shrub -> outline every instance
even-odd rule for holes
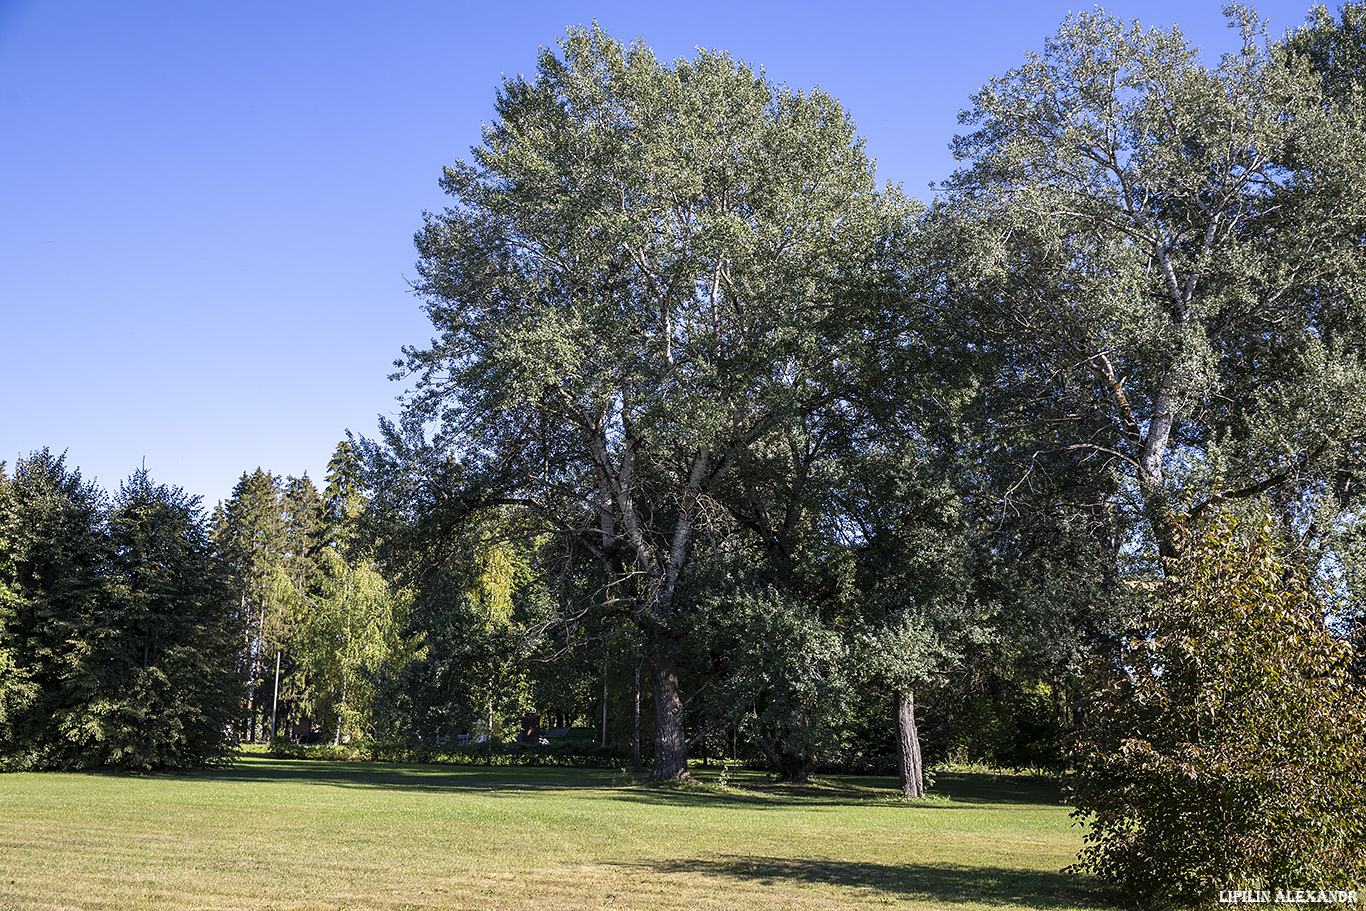
[[[1221,889],[1334,888],[1360,886],[1366,877],[1366,766],[1363,755],[1366,720],[1361,691],[1349,680],[1350,646],[1332,635],[1324,623],[1324,606],[1302,574],[1279,558],[1269,523],[1244,534],[1224,518],[1192,534],[1187,553],[1168,587],[1152,598],[1147,632],[1128,638],[1121,650],[1118,675],[1095,692],[1070,753],[1076,770],[1069,787],[1075,816],[1091,823],[1077,869],[1093,872],[1139,900],[1170,899],[1192,904],[1213,903]]]
[[[352,762],[425,763],[463,765],[569,767],[586,768],[619,768],[631,761],[625,750],[613,747],[604,748],[590,744],[572,742],[538,746],[513,743],[492,743],[461,745],[417,743],[398,741],[355,742],[341,745],[303,745],[277,739],[267,754],[275,758]]]

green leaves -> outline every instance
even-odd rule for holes
[[[134,474],[109,505],[102,492],[65,467],[64,459],[44,451],[19,462],[13,482],[0,481],[0,729],[0,768],[82,768],[106,766],[128,769],[191,767],[222,761],[232,752],[224,727],[239,703],[236,669],[238,643],[222,567],[214,554],[198,502],[177,488],[155,485],[143,470]]]
[[[1259,35],[1255,17],[1235,9],[1230,13],[1245,45],[1214,68],[1202,66],[1178,31],[1146,31],[1098,12],[1071,16],[1041,53],[984,88],[962,121],[976,130],[954,142],[966,166],[953,177],[943,218],[962,221],[950,276],[969,304],[968,339],[994,368],[1003,414],[1022,462],[1055,453],[1088,454],[1092,479],[1112,471],[1137,520],[1165,557],[1179,545],[1159,518],[1169,508],[1199,512],[1213,500],[1275,492],[1284,504],[1322,496],[1322,480],[1344,456],[1336,441],[1366,435],[1358,407],[1340,409],[1330,446],[1297,428],[1322,402],[1355,403],[1366,395],[1366,379],[1353,353],[1360,340],[1359,238],[1366,225],[1366,143],[1351,119],[1339,116],[1304,63]],[[1264,407],[1279,398],[1311,406],[1308,410]],[[1306,393],[1329,386],[1334,390],[1316,403]]]
[[[1323,624],[1324,608],[1298,569],[1283,562],[1270,521],[1244,529],[1225,516],[1195,530],[1176,581],[1154,594],[1144,630],[1127,639],[1119,657],[1118,677],[1097,690],[1087,705],[1088,722],[1073,743],[1072,801],[1078,817],[1091,823],[1080,865],[1133,894],[1211,904],[1219,889],[1361,885],[1366,879],[1366,795],[1364,791],[1366,703],[1350,678],[1351,644],[1335,638]]]

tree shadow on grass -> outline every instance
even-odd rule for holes
[[[1039,804],[1057,806],[1062,802],[1061,786],[1057,779],[1032,775],[950,772],[936,772],[931,793],[948,798],[954,802],[996,804]]]
[[[836,776],[805,785],[781,784],[752,773],[737,775],[731,788],[703,782],[643,783],[619,770],[546,766],[480,766],[283,759],[250,756],[225,767],[194,772],[159,773],[172,777],[193,777],[200,780],[245,783],[286,783],[373,790],[513,794],[523,791],[607,790],[614,799],[644,804],[718,808],[749,808],[779,804],[800,804],[807,807],[892,806],[923,810],[969,809],[1005,805],[1058,806],[1058,783],[1045,778],[971,773],[941,773],[927,800],[902,802],[890,779]]]
[[[191,773],[197,780],[253,784],[275,783],[308,784],[333,787],[396,791],[509,793],[518,791],[590,789],[608,787],[619,773],[609,770],[550,767],[459,766],[307,760],[285,760],[251,757],[222,768]]]
[[[936,776],[935,785],[924,800],[902,801],[894,779],[841,776],[820,779],[810,784],[798,785],[770,782],[753,775],[735,778],[731,787],[723,788],[710,784],[666,782],[622,790],[616,794],[619,799],[643,803],[697,806],[746,806],[769,805],[779,802],[834,807],[883,805],[928,810],[979,809],[990,806],[1028,806],[1055,807],[1061,804],[1061,791],[1057,780],[1027,775],[997,775],[978,773],[949,773]]]
[[[1086,879],[1058,872],[942,863],[918,863],[896,865],[823,859],[795,859],[742,855],[719,856],[617,864],[613,866],[670,874],[694,874],[745,881],[761,885],[797,882],[871,891],[889,899],[919,901],[944,905],[967,904],[1028,908],[1107,907]]]

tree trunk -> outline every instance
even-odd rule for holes
[[[814,765],[811,758],[798,756],[784,752],[779,752],[781,779],[787,782],[797,784],[805,784],[810,782],[814,771]]]
[[[640,665],[638,660],[634,670],[634,707],[633,754],[634,768],[638,769],[642,767],[641,744],[641,699],[640,676]]]
[[[652,636],[651,672],[655,711],[655,754],[650,780],[684,780],[690,777],[687,768],[687,747],[684,728],[684,715],[677,671],[674,644],[670,638],[659,632]]]
[[[781,749],[773,739],[760,728],[756,738],[763,752],[778,773],[781,781],[799,784],[809,783],[814,770],[813,761],[808,757],[797,756]]]
[[[267,738],[267,742],[273,742],[276,736],[277,730],[280,673],[281,663],[281,652],[278,648],[275,665],[274,690],[272,703],[271,724],[270,736]]]
[[[925,797],[921,751],[914,711],[914,697],[911,689],[901,689],[896,694],[897,744],[900,784],[904,798],[909,799]]]

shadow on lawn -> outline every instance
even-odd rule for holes
[[[1053,908],[1095,905],[1097,899],[1085,889],[1085,880],[1059,872],[936,863],[897,865],[817,859],[792,859],[738,855],[723,855],[714,857],[617,864],[613,866],[662,873],[698,874],[753,882],[764,886],[783,882],[801,882],[875,891],[890,899],[951,903],[972,903],[1029,908]]]
[[[310,784],[333,787],[405,791],[444,792],[482,792],[587,789],[608,787],[617,773],[609,770],[558,768],[451,766],[305,760],[282,760],[249,756],[227,767],[193,773],[198,780],[246,783],[277,783]]]
[[[675,806],[750,807],[785,802],[813,806],[888,805],[943,810],[1006,805],[1059,805],[1059,784],[1046,778],[968,773],[940,773],[928,800],[906,803],[899,800],[893,779],[838,776],[802,786],[771,782],[760,774],[742,772],[728,789],[705,783],[632,784],[630,777],[616,770],[559,767],[459,766],[277,759],[247,756],[230,766],[190,774],[202,780],[249,783],[287,783],[398,791],[514,793],[520,791],[581,790],[609,790],[613,798],[632,802]]]
[[[805,786],[773,782],[752,773],[736,779],[731,787],[724,789],[706,785],[668,783],[621,790],[616,795],[619,799],[644,803],[707,806],[772,804],[776,800],[814,806],[884,805],[944,810],[981,808],[988,806],[1058,806],[1062,801],[1058,781],[1034,776],[967,773],[947,773],[936,776],[935,784],[926,800],[906,802],[901,801],[895,778],[843,776],[821,779]]]

